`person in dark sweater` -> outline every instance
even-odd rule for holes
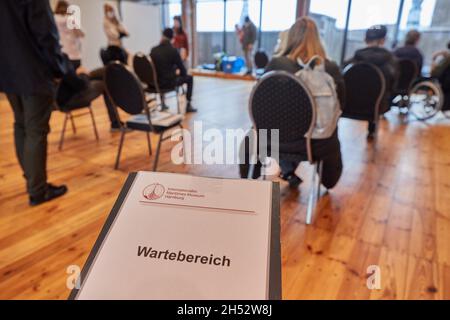
[[[56,186],[47,182],[47,136],[50,130],[49,123],[54,101],[55,85],[55,79],[61,79],[67,72],[68,65],[62,53],[57,29],[49,1],[3,0],[0,3],[0,73],[0,91],[6,94],[14,113],[14,133],[16,153],[25,178],[30,205],[35,206],[59,197],[67,192],[67,186]]]
[[[325,70],[335,81],[338,98],[342,106],[345,102],[345,83],[338,66],[333,62],[327,59],[325,51],[321,43],[317,27],[314,21],[306,16],[297,20],[289,31],[287,47],[281,57],[273,58],[269,63],[265,72],[276,71],[285,71],[294,74],[303,69],[297,62],[299,58],[303,63],[307,63],[311,58],[317,55],[323,58],[325,62]],[[342,173],[343,167],[339,140],[336,127],[334,134],[329,139],[312,140],[312,151],[315,159],[323,159],[323,170],[322,183],[328,189],[332,189],[338,182]],[[288,161],[280,159],[280,164],[282,172],[281,177],[288,182],[291,188],[297,188],[302,181],[295,172],[300,162]],[[302,140],[294,143],[283,152],[296,153],[306,153],[306,140]]]
[[[188,74],[178,50],[174,48],[171,42],[174,36],[173,30],[167,27],[163,32],[160,44],[151,50],[150,56],[155,65],[159,85],[161,89],[172,89],[187,83],[187,88],[188,86],[186,97],[188,102],[186,112],[196,112],[197,110],[193,107],[191,103],[193,91],[193,77]]]
[[[367,47],[356,51],[353,58],[346,62],[345,65],[357,62],[365,62],[373,64],[378,67],[379,67],[384,76],[386,83],[386,90],[384,98],[380,108],[380,114],[383,114],[390,110],[391,99],[395,91],[396,85],[399,75],[397,60],[393,54],[384,47],[386,41],[387,29],[384,25],[378,25],[372,27],[367,30],[365,39]],[[373,121],[369,121],[368,130],[368,139],[373,139],[375,131],[375,124]]]
[[[399,48],[394,51],[394,55],[399,59],[406,59],[411,60],[415,62],[418,68],[419,74],[420,76],[423,66],[423,55],[417,47],[421,37],[421,33],[416,30],[410,30],[406,36],[405,45]]]

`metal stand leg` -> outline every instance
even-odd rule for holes
[[[63,126],[60,139],[59,148],[58,146],[59,151],[61,151],[63,146],[65,132],[66,130],[68,118],[69,116],[67,112],[65,115],[64,123],[63,121]]]
[[[149,132],[148,132],[146,133],[147,137],[147,140],[149,152],[150,158],[153,154],[151,141],[150,134]]]
[[[312,217],[315,212],[316,205],[317,201],[317,192],[316,187],[317,189],[316,179],[318,167],[318,163],[317,162],[314,166],[313,174],[312,179],[310,192],[307,211],[306,224],[309,225],[312,223]]]
[[[116,156],[115,170],[118,170],[119,168],[120,157],[121,155],[123,145],[126,132],[125,130],[126,130],[125,128],[121,128],[121,136],[119,146],[117,157]]]
[[[154,164],[153,169],[154,172],[156,172],[158,164],[159,158],[163,136],[164,132],[163,131],[160,135],[157,148]]]
[[[184,134],[184,129],[182,125],[180,124],[179,126],[181,130],[181,135],[183,151],[183,163],[185,166],[187,162],[187,158],[186,145]],[[190,152],[189,153],[190,155]]]
[[[87,108],[89,109],[90,114],[93,126],[95,136],[97,141],[99,141],[99,136],[96,124],[95,118],[91,107]]]
[[[180,101],[178,91],[177,89],[176,93],[176,97],[177,109],[177,113],[180,114],[181,114]]]

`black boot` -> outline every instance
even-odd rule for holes
[[[30,206],[36,206],[52,200],[56,198],[60,197],[67,193],[68,189],[65,185],[60,186],[56,186],[49,184],[48,185],[47,190],[43,195],[35,197],[30,197],[29,202]]]
[[[186,112],[189,113],[194,113],[198,111],[197,109],[193,108],[193,105],[192,107],[191,102],[188,102],[187,105]]]

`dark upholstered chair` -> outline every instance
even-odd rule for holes
[[[138,77],[145,86],[144,87],[145,92],[158,95],[160,99],[162,109],[167,109],[165,102],[165,95],[174,91],[177,102],[177,109],[178,113],[181,113],[180,107],[179,94],[178,96],[179,89],[178,87],[170,88],[166,89],[160,88],[158,81],[156,70],[153,62],[150,57],[142,53],[137,53],[133,59],[133,65],[134,71]]]
[[[159,135],[159,139],[153,167],[155,172],[157,169],[161,146],[162,142],[170,139],[170,136],[164,137],[166,131],[177,127],[182,128],[181,123],[183,119],[183,115],[173,115],[167,112],[159,112],[156,114],[150,111],[145,96],[141,82],[135,74],[126,66],[118,62],[113,62],[108,65],[105,72],[105,83],[108,94],[109,95],[118,115],[117,108],[121,109],[132,117],[121,126],[121,137],[115,167],[116,171],[119,167],[119,163],[125,135],[129,130],[144,131],[147,135],[147,139],[150,156],[152,156],[152,149],[150,135],[152,133]]]
[[[279,158],[283,160],[302,161],[309,161],[314,167],[314,169],[306,219],[307,224],[311,223],[313,215],[320,192],[322,165],[321,159],[314,159],[311,144],[311,137],[316,119],[316,108],[315,103],[308,89],[301,80],[293,75],[283,71],[278,71],[265,74],[254,88],[250,98],[249,106],[250,112],[254,127],[259,133],[262,130],[279,130]],[[307,151],[296,153],[286,147],[289,144],[295,143],[304,140]],[[276,146],[269,145],[267,152],[268,155],[273,155],[273,151]],[[316,179],[316,172],[319,172],[319,179]],[[259,149],[258,154],[262,152]]]

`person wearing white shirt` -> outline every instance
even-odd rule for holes
[[[105,34],[107,38],[107,42],[108,46],[107,51],[107,58],[105,64],[110,61],[117,60],[127,64],[127,59],[128,55],[126,51],[123,47],[122,38],[130,36],[128,32],[118,18],[114,7],[109,4],[104,4],[104,10],[105,18],[104,16],[103,26]]]
[[[85,35],[81,29],[73,28],[68,28],[68,13],[69,3],[64,0],[59,0],[55,8],[55,20],[56,24],[60,37],[60,43],[62,47],[62,51],[67,54],[76,71],[81,65],[82,55],[82,40]]]

